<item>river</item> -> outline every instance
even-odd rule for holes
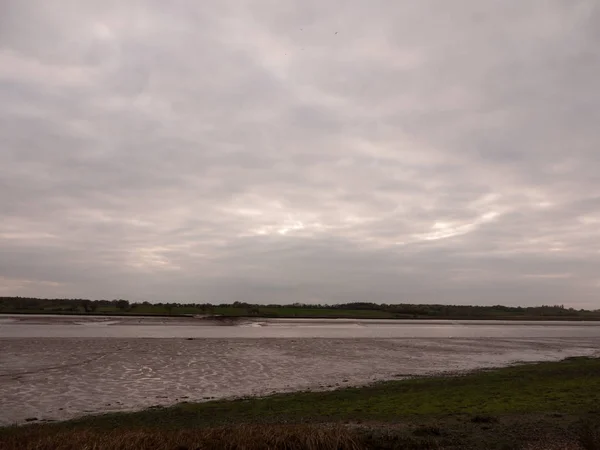
[[[320,319],[316,320],[282,319],[243,321],[218,325],[214,321],[189,318],[157,318],[86,316],[0,316],[0,424],[23,423],[28,417],[43,420],[60,420],[88,414],[139,409],[159,405],[169,405],[184,401],[196,401],[308,389],[322,390],[383,380],[494,367],[520,362],[554,360],[577,355],[600,356],[600,322],[410,321]]]

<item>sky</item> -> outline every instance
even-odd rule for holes
[[[350,0],[92,1],[3,0],[0,5],[0,295],[188,302],[315,303],[365,302],[533,305],[558,304],[577,308],[600,309],[600,4],[595,0],[474,0],[368,1]]]

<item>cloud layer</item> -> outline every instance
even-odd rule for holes
[[[600,309],[600,9],[596,1],[467,1],[373,2],[349,1],[96,2],[7,0],[0,13],[0,294],[204,302],[422,302],[530,305],[546,303]]]

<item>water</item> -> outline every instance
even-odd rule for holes
[[[100,316],[73,316],[14,315],[0,317],[0,338],[41,337],[78,338],[282,338],[399,338],[432,337],[452,338],[463,337],[475,338],[482,337],[600,337],[600,322],[514,321],[470,321],[464,320],[444,321],[422,320],[361,320],[339,319],[273,319],[244,321],[226,325],[216,325],[211,321],[189,318],[125,317],[119,318]]]
[[[600,355],[600,323],[582,322],[395,321],[319,320],[265,320],[241,322],[230,326],[216,325],[212,322],[195,319],[38,316],[0,316],[0,424],[20,423],[30,416],[44,420],[59,420],[86,414],[140,409],[151,406],[245,395],[260,395],[304,389],[328,389],[346,385],[358,385],[386,379],[500,366],[517,362],[550,360],[579,355]]]

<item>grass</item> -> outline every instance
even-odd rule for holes
[[[303,392],[265,397],[201,403],[184,403],[168,408],[154,408],[138,412],[100,415],[54,424],[40,424],[0,429],[0,449],[49,449],[102,448],[129,450],[192,448],[270,449],[437,448],[484,448],[488,449],[529,448],[600,449],[600,358],[570,358],[563,361],[518,366],[457,376],[446,376],[386,382],[360,388],[348,388],[325,392]],[[88,446],[70,446],[77,442]]]
[[[320,308],[294,307],[275,307],[261,306],[256,313],[249,313],[248,309],[230,306],[222,307],[215,306],[209,311],[204,311],[199,308],[182,306],[169,308],[153,305],[135,304],[129,310],[122,310],[112,306],[100,306],[93,312],[87,313],[82,309],[75,310],[55,308],[45,309],[23,310],[14,309],[3,311],[1,313],[50,314],[68,314],[117,315],[179,316],[192,315],[202,315],[206,314],[233,317],[276,318],[323,318],[376,319],[410,318],[412,317],[379,310],[326,309]]]
[[[583,421],[569,418],[563,420],[526,417],[502,419],[491,426],[478,426],[471,423],[449,420],[426,424],[403,424],[385,427],[380,424],[359,425],[355,424],[244,424],[218,427],[204,427],[173,429],[151,428],[118,428],[105,430],[93,428],[51,429],[43,427],[23,427],[25,432],[0,435],[0,450],[226,450],[301,450],[418,449],[468,449],[505,450],[512,449],[545,450],[600,450],[599,422]]]
[[[80,315],[135,316],[153,316],[170,317],[200,315],[212,315],[236,318],[266,318],[347,319],[399,319],[406,320],[410,319],[427,320],[497,320],[522,321],[600,321],[600,313],[587,313],[586,315],[572,316],[563,315],[505,314],[474,315],[462,314],[441,315],[413,314],[380,310],[350,309],[333,309],[302,307],[275,307],[263,306],[259,307],[257,312],[251,313],[245,308],[229,306],[225,307],[216,306],[207,311],[194,307],[179,306],[170,309],[155,305],[134,304],[131,308],[124,310],[111,306],[98,307],[95,311],[87,313],[81,308],[74,310],[69,306],[40,309],[20,309],[12,308],[0,310],[0,314],[47,314]]]
[[[600,320],[600,311],[577,311],[556,306],[552,307],[514,308],[498,306],[483,307],[463,305],[409,305],[405,304],[389,305],[363,304],[331,305],[327,307],[318,307],[307,305],[250,305],[246,304],[216,305],[166,304],[132,303],[120,310],[116,304],[107,302],[63,299],[24,299],[9,297],[0,297],[0,313],[55,314],[145,315],[152,316],[214,315],[229,317],[275,318],[336,318],[359,319],[432,319],[473,320]]]
[[[108,449],[131,450],[149,449],[156,450],[179,450],[198,449],[209,450],[236,449],[255,450],[268,448],[273,449],[298,450],[313,449],[359,450],[364,448],[355,433],[349,433],[341,426],[322,427],[303,425],[274,425],[270,426],[242,425],[235,427],[203,428],[175,430],[159,430],[150,428],[130,430],[121,428],[108,431],[102,431],[90,429],[82,429],[63,431],[49,435],[42,430],[31,430],[26,437],[14,435],[0,442],[0,448],[10,450],[101,450]]]

